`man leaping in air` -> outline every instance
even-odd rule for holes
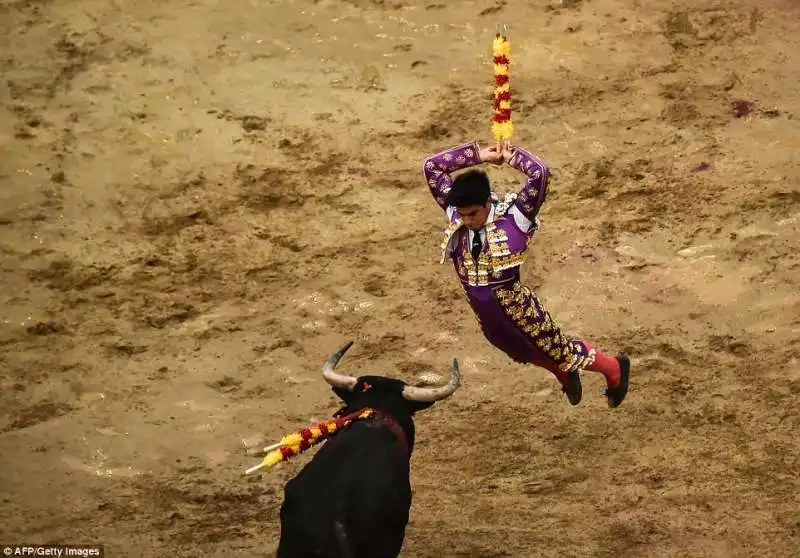
[[[586,370],[602,373],[606,380],[605,395],[611,408],[617,408],[627,396],[631,361],[624,352],[615,357],[607,355],[583,340],[566,336],[530,289],[520,282],[520,268],[530,239],[538,229],[539,223],[537,216],[546,198],[550,171],[543,162],[524,149],[512,146],[507,142],[482,149],[474,142],[455,147],[427,158],[424,163],[425,178],[435,199],[450,220],[442,246],[442,263],[450,257],[472,308],[488,341],[516,362],[533,364],[548,370],[557,378],[570,403],[575,407],[582,399],[582,387],[579,372]],[[526,184],[517,194],[509,194],[503,202],[492,192],[487,174],[479,169],[468,169],[454,179],[449,173],[475,166],[482,163],[507,164],[527,175]]]

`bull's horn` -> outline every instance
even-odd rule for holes
[[[350,341],[330,357],[323,366],[323,375],[325,379],[331,386],[352,391],[357,383],[357,379],[353,377],[335,372],[335,368],[342,357],[352,345],[354,341]]]
[[[404,398],[410,401],[425,402],[432,402],[444,399],[450,396],[460,387],[461,381],[461,377],[457,359],[454,359],[452,365],[451,378],[449,383],[443,386],[437,387],[424,387],[406,386],[403,391]]]

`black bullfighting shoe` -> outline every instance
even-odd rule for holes
[[[580,402],[582,398],[582,386],[580,377],[578,371],[573,371],[568,374],[567,384],[562,386],[562,391],[566,394],[569,401],[572,406],[577,406]]]
[[[621,371],[620,384],[617,388],[607,388],[604,393],[608,401],[609,408],[616,408],[623,402],[628,392],[629,387],[630,365],[629,357],[624,353],[620,353],[616,358],[619,363]]]

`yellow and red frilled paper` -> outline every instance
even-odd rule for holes
[[[280,441],[280,447],[266,455],[258,468],[264,467],[269,468],[283,461],[295,456],[346,427],[350,426],[353,421],[366,419],[372,417],[374,413],[374,409],[368,408],[356,413],[336,419],[324,422],[285,436]]]
[[[492,132],[497,142],[510,139],[513,133],[513,125],[511,115],[511,100],[509,78],[510,46],[507,37],[498,32],[493,42],[493,56],[495,80],[494,99],[494,112],[492,126]]]

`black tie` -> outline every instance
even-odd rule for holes
[[[482,242],[479,231],[474,231],[474,235],[473,239],[471,252],[473,259],[477,261],[482,250]]]

